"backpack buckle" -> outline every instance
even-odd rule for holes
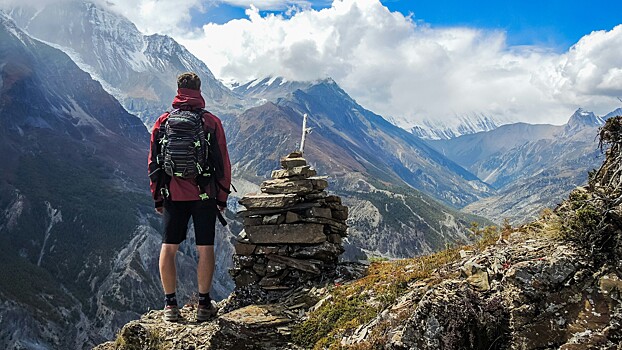
[[[201,193],[199,196],[201,200],[208,200],[209,198],[209,196],[205,193]]]
[[[163,197],[164,198],[168,199],[170,195],[170,193],[168,189],[164,187],[162,188],[161,188],[160,192]]]

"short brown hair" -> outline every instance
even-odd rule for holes
[[[179,89],[184,88],[195,90],[200,90],[201,85],[201,81],[197,74],[193,72],[187,72],[179,75],[177,79],[177,85]]]

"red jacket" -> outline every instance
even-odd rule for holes
[[[222,161],[223,177],[216,180],[216,186],[208,186],[204,189],[210,198],[216,198],[219,206],[226,206],[227,199],[231,182],[231,167],[226,143],[226,139],[222,124],[219,118],[209,112],[203,114],[204,121],[204,125],[206,132],[212,132],[215,137]],[[172,177],[169,185],[170,199],[174,201],[187,201],[200,200],[199,196],[200,192],[198,185],[194,179],[184,179]],[[205,102],[199,90],[183,89],[178,89],[177,95],[172,104],[173,108],[178,109],[199,109],[205,107]],[[151,134],[151,141],[148,165],[149,174],[153,174],[158,168],[154,153],[155,149],[154,144],[158,137],[160,125],[164,123],[170,114],[166,112],[159,117],[153,127]],[[164,200],[161,194],[156,191],[157,184],[152,176],[150,176],[150,185],[156,208],[162,206]]]

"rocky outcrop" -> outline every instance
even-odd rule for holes
[[[116,344],[144,344],[133,347],[108,344],[97,349],[148,349],[155,345],[180,349],[303,349],[321,343],[325,349],[334,344],[342,348],[421,349],[617,349],[622,340],[622,273],[610,265],[594,266],[581,247],[549,234],[550,224],[539,223],[533,227],[525,227],[479,252],[476,247],[462,252],[462,258],[434,269],[428,277],[410,278],[405,282],[398,276],[421,268],[431,262],[425,257],[403,261],[376,263],[375,267],[398,266],[392,273],[380,277],[375,269],[365,277],[352,282],[342,273],[337,284],[333,280],[325,287],[302,286],[282,294],[271,302],[266,302],[271,291],[250,295],[238,292],[220,304],[222,313],[214,320],[203,324],[194,322],[194,307],[186,305],[182,310],[185,320],[177,324],[168,324],[161,321],[161,311],[153,311],[124,327]],[[329,315],[318,324],[327,337],[308,343],[300,343],[305,331],[318,332],[317,327],[305,330],[305,324],[318,315]],[[389,290],[399,295],[386,304],[391,294],[378,292],[377,285],[394,285]],[[355,304],[360,296],[362,303],[360,311],[339,308]],[[236,306],[244,298],[259,302],[241,307]],[[365,312],[374,309],[373,318],[365,319]]]
[[[139,319],[126,324],[121,330],[116,340],[99,345],[94,350],[181,349],[194,349],[198,350],[217,349],[251,350],[256,349],[292,350],[305,348],[291,342],[292,328],[306,312],[329,294],[328,287],[314,287],[302,286],[279,295],[278,302],[262,303],[266,295],[252,295],[259,303],[235,308],[247,295],[243,293],[233,293],[230,298],[222,301],[218,305],[220,311],[217,317],[207,322],[201,323],[196,322],[196,309],[194,305],[186,305],[181,308],[182,321],[172,323],[163,321],[163,310],[150,311]],[[342,282],[363,276],[361,266],[354,265],[349,268],[338,269],[337,279]]]
[[[317,177],[316,171],[308,165],[300,152],[294,152],[281,160],[282,169],[273,171],[272,178],[261,183],[261,194],[248,194],[238,202],[247,209],[240,212],[244,223],[244,230],[240,235],[235,245],[234,266],[230,271],[238,289],[256,285],[265,290],[285,290],[292,289],[308,281],[318,281],[334,275],[339,255],[344,251],[342,247],[342,238],[347,236],[347,226],[345,222],[348,216],[348,208],[342,205],[339,197],[325,193],[328,183],[324,177]]]
[[[454,264],[454,268],[472,268],[474,261],[479,266],[478,270],[483,279],[489,280],[489,285],[483,287],[479,279],[464,278],[445,281],[427,292],[417,302],[414,312],[403,325],[397,326],[389,342],[394,349],[615,349],[622,336],[619,321],[622,314],[620,294],[622,285],[619,272],[605,266],[595,271],[578,247],[550,238],[521,239],[521,233],[509,240],[491,247],[474,257]]]

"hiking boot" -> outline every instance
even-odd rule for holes
[[[175,322],[179,320],[180,316],[180,312],[178,306],[174,305],[167,305],[164,310],[164,320],[170,322]]]
[[[203,322],[208,320],[216,315],[218,310],[215,301],[211,300],[209,304],[210,305],[205,306],[199,305],[197,308],[197,312],[196,316],[197,322]]]

